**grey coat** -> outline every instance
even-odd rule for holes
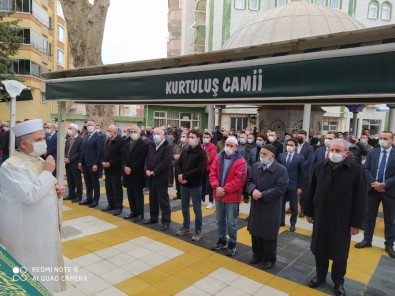
[[[287,188],[289,180],[287,170],[285,167],[274,160],[268,169],[264,170],[261,162],[255,163],[252,167],[251,173],[248,177],[247,182],[247,190],[252,196],[252,192],[256,189],[262,193],[262,198],[257,200],[252,199],[248,224],[248,229],[251,235],[260,237],[269,240],[273,240],[277,238],[281,220],[281,213],[282,197]]]

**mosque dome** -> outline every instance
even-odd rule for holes
[[[322,35],[326,35],[340,32],[351,31],[366,28],[363,24],[357,21],[342,11],[302,1],[293,0],[288,4],[265,12],[251,20],[233,33],[223,46],[222,49],[226,49],[256,45],[303,38]]]

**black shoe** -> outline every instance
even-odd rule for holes
[[[152,224],[156,224],[159,222],[156,220],[154,220],[150,218],[150,219],[144,221],[143,224],[146,225]]]
[[[73,200],[74,198],[75,197],[71,197],[67,196],[68,197],[64,197],[63,200]]]
[[[179,200],[182,198],[179,196],[175,196],[175,198],[174,196],[172,200]]]
[[[91,202],[93,203],[89,204],[89,208],[94,208],[98,206],[98,202]]]
[[[160,229],[160,231],[165,231],[169,229],[169,224],[166,223],[165,225],[164,223]]]
[[[117,216],[121,214],[122,213],[122,209],[115,209],[113,213],[112,212],[113,216]]]
[[[137,223],[138,222],[142,221],[144,218],[144,216],[142,215],[137,215],[133,220],[133,222]]]
[[[218,250],[227,248],[227,243],[228,242],[219,240],[212,248],[211,246],[211,250],[216,251]]]
[[[261,258],[253,257],[251,258],[253,259],[250,259],[249,263],[253,265],[261,262],[263,260]]]
[[[366,241],[365,239],[360,242],[354,245],[355,248],[359,248],[372,247],[372,243],[368,241]]]
[[[248,221],[249,220],[249,216],[247,216],[244,220],[244,221]]]
[[[285,223],[280,223],[280,227],[285,226]]]
[[[133,213],[130,213],[130,214],[124,217],[124,219],[128,220],[129,219],[133,219],[137,217],[137,215]]]
[[[336,296],[345,296],[346,294],[345,290],[343,285],[335,285],[334,287],[334,291]]]
[[[173,183],[168,183],[168,187],[173,187]]]
[[[264,262],[261,267],[263,269],[269,269],[273,267],[275,263],[270,261],[266,261],[268,262]]]
[[[111,206],[107,206],[107,207],[101,210],[101,211],[105,212],[110,211],[115,209],[115,208]]]
[[[91,204],[92,202],[92,201],[87,199],[83,201],[81,201],[80,200],[79,205],[86,205],[87,206]]]
[[[76,198],[72,200],[72,203],[77,203],[78,201],[78,203],[83,199],[81,198]]]
[[[317,276],[313,278],[309,283],[309,287],[314,288],[318,287],[320,284],[321,286],[321,284],[326,282],[326,279],[319,279]]]
[[[295,226],[291,225],[290,228],[290,232],[295,232]]]
[[[235,255],[236,253],[236,245],[234,244],[229,243],[226,250],[226,255],[231,257]]]
[[[385,252],[387,252],[390,257],[395,258],[395,252],[393,248],[393,247],[386,246],[385,248]]]

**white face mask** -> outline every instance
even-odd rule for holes
[[[109,138],[111,137],[111,133],[107,131],[106,132],[106,137]]]
[[[96,132],[100,133],[101,131],[101,129],[96,129]]]
[[[367,140],[363,138],[361,139],[360,140],[361,145],[362,144],[366,144],[367,142]]]
[[[261,163],[265,165],[269,163],[270,162],[270,158],[266,156],[260,156],[260,159]]]
[[[211,140],[207,138],[203,138],[203,144],[208,144],[210,141]]]
[[[287,135],[284,137],[284,140],[285,142],[289,140],[290,138],[291,140],[291,136]]]
[[[136,133],[132,133],[131,135],[131,139],[134,141],[136,141],[139,137],[140,136]]]
[[[188,139],[188,144],[193,147],[196,145],[196,141],[193,139]]]
[[[3,129],[5,132],[9,131],[9,128],[7,127],[3,127]]]
[[[67,133],[69,136],[73,136],[73,130],[69,129],[68,128]]]
[[[250,135],[251,132],[249,131],[245,131],[245,132],[247,136]]]
[[[246,141],[244,138],[240,138],[239,141],[239,143],[243,145],[244,143],[245,145]]]
[[[343,159],[344,154],[342,153],[337,153],[329,152],[329,157],[330,161],[332,161],[334,163],[338,163],[342,161]]]
[[[329,139],[325,139],[324,143],[326,147],[329,147],[333,140]]]
[[[154,135],[153,138],[154,142],[158,144],[161,142],[161,136],[159,135]]]
[[[186,138],[187,137],[181,137],[180,140],[181,143],[185,143],[187,141]]]
[[[270,142],[274,142],[275,141],[275,137],[273,136],[269,136],[268,139]]]
[[[234,150],[233,149],[229,147],[225,147],[224,150],[227,155],[227,156],[231,156],[234,152]]]
[[[33,151],[28,155],[32,156],[37,157],[42,155],[46,153],[47,151],[47,145],[45,140],[43,140],[39,142],[35,142],[31,143],[33,147]]]
[[[379,145],[384,149],[388,148],[389,146],[390,148],[390,143],[386,140],[379,140]]]
[[[293,153],[295,150],[295,148],[291,146],[286,146],[286,149],[288,153]]]
[[[95,131],[95,128],[92,126],[87,126],[87,130],[90,134],[91,133]]]
[[[46,132],[47,134],[51,134],[51,130],[48,128],[47,127]]]
[[[253,144],[253,139],[248,139],[247,142],[251,144],[252,142]]]

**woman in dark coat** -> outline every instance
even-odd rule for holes
[[[351,238],[351,235],[357,234],[362,225],[362,220],[365,203],[367,199],[367,183],[365,174],[361,166],[349,160],[347,156],[349,154],[347,141],[338,139],[333,141],[330,147],[329,158],[331,159],[317,163],[313,171],[304,207],[304,213],[308,222],[313,223],[313,232],[312,236],[311,249],[316,258],[317,271],[317,275],[310,283],[310,287],[316,287],[325,281],[329,263],[329,259],[333,260],[332,271],[332,279],[335,285],[335,290],[337,295],[342,295],[343,287]]]

